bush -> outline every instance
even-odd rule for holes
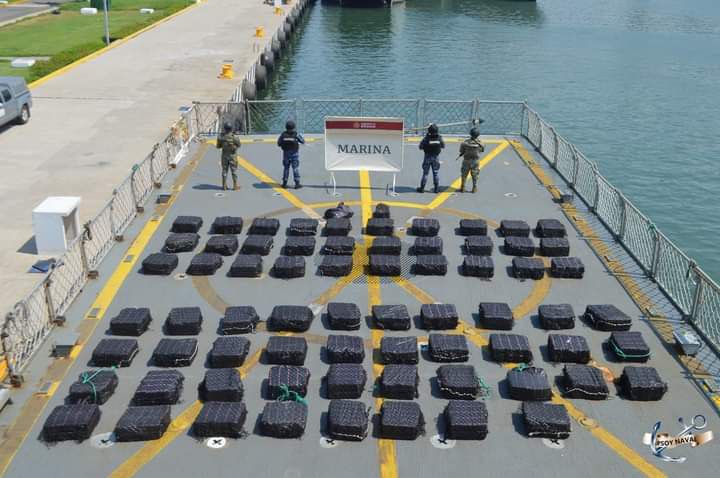
[[[27,80],[30,82],[34,81],[76,61],[79,59],[92,53],[103,47],[103,43],[99,41],[78,45],[74,47],[60,52],[52,56],[49,60],[36,62],[30,69]]]

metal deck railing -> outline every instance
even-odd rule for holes
[[[193,139],[218,135],[222,123],[229,120],[237,132],[248,134],[277,134],[283,130],[286,120],[293,118],[304,133],[323,133],[324,118],[331,115],[404,117],[407,129],[423,128],[431,122],[441,124],[445,134],[465,134],[473,120],[483,118],[482,134],[522,136],[530,142],[607,227],[641,267],[716,351],[720,351],[720,287],[674,244],[614,186],[601,175],[596,164],[585,157],[575,146],[560,135],[534,110],[522,102],[468,100],[464,101],[393,99],[310,99],[300,100],[233,101],[226,103],[195,103],[171,128],[169,133],[112,193],[111,199],[58,260],[56,265],[40,283],[8,313],[2,329],[2,351],[12,380],[20,382],[23,369],[89,279],[94,276],[98,266],[132,221],[141,211],[148,198]],[[241,98],[236,90],[232,99]]]

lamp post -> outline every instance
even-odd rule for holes
[[[106,45],[108,45],[109,47],[110,41],[109,29],[108,8],[108,0],[103,0],[104,12],[104,17],[105,37]]]

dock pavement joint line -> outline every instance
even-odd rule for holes
[[[268,175],[244,158],[238,155],[237,160],[238,165],[242,167],[257,178],[259,180],[266,184],[281,195],[294,206],[300,209],[308,216],[315,219],[323,219],[316,211],[309,207],[294,194],[288,190],[279,186],[277,182]]]
[[[459,190],[461,183],[461,177],[458,177],[446,190],[438,194],[425,208],[432,210],[438,207],[448,200],[451,195]],[[481,170],[486,166],[509,146],[509,142],[507,140],[503,140],[482,158],[479,163],[479,169]]]
[[[79,344],[74,347],[73,356],[51,362],[48,371],[42,381],[52,381],[61,383],[71,368],[84,345],[91,336],[140,256],[163,220],[168,209],[174,202],[176,196],[172,195],[168,203],[163,205],[163,211],[154,218],[147,221],[129,247],[125,255],[132,255],[133,259],[127,262],[121,261],[110,276],[89,310],[98,309],[97,317],[92,319],[84,318],[78,326],[79,338]],[[4,475],[16,454],[24,442],[52,397],[52,394],[36,395],[26,402],[17,418],[7,431],[5,440],[0,445],[0,476]],[[201,146],[185,167],[176,180],[176,185],[186,182],[199,163],[205,153],[206,147]]]
[[[397,453],[396,445],[394,440],[379,438],[377,442],[377,452],[380,478],[398,478]],[[369,171],[359,171],[359,179],[361,194],[362,227],[366,227],[368,221],[372,216],[372,192]],[[367,275],[368,297],[368,310],[371,311],[373,306],[382,304],[381,287],[379,277]],[[371,329],[371,340],[373,349],[379,349],[383,333],[383,329]],[[384,367],[380,364],[373,363],[373,374],[376,379],[380,377]],[[372,238],[365,233],[364,238],[365,246],[362,253],[366,255]],[[382,407],[383,399],[379,397],[375,399],[375,409],[378,414]]]
[[[119,39],[100,49],[42,77],[28,84],[28,89],[33,89],[56,77],[65,73],[103,54],[128,42],[142,34],[185,13],[194,8],[202,4],[199,2],[190,4],[182,9],[151,24],[121,39]]]

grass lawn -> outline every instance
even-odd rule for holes
[[[30,69],[17,69],[10,67],[10,61],[0,60],[0,76],[23,76],[23,71],[27,71]]]
[[[104,25],[102,12],[92,16],[84,16],[79,13],[80,8],[88,6],[88,2],[82,1],[62,5],[59,15],[48,14],[33,18],[0,28],[0,56],[10,57],[29,56],[50,56],[50,60],[46,62],[39,62],[29,69],[12,69],[4,62],[0,61],[0,75],[24,76],[28,81],[33,81],[104,46]],[[193,2],[189,0],[113,0],[111,6],[109,20],[111,39],[120,39],[183,8]],[[139,14],[139,8],[155,8],[154,14]]]

